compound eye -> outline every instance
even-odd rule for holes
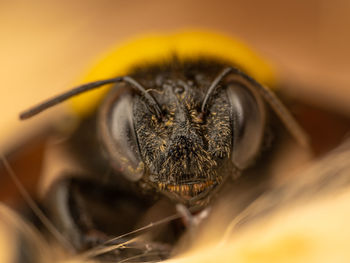
[[[243,83],[236,81],[232,81],[227,84],[227,94],[231,108],[231,113],[230,111],[233,139],[231,157],[234,164],[240,169],[245,169],[250,165],[259,152],[263,138],[265,125],[265,107],[260,95],[248,86],[250,83]]]
[[[108,95],[102,106],[99,118],[99,130],[103,145],[111,162],[111,164],[116,170],[120,172],[128,179],[132,181],[137,181],[142,177],[144,172],[137,140],[133,120],[133,107],[134,95],[131,90],[124,88],[117,88]]]

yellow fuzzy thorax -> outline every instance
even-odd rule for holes
[[[153,34],[134,39],[122,45],[119,45],[108,52],[97,62],[79,82],[80,84],[114,77],[127,75],[131,69],[138,65],[152,64],[165,61],[170,59],[175,55],[181,60],[194,59],[204,57],[227,61],[237,66],[258,81],[267,85],[273,86],[275,82],[275,74],[270,65],[244,44],[238,40],[222,35],[216,33],[200,31],[186,31],[182,32],[169,34]],[[108,88],[101,88],[76,97],[72,99],[72,104],[74,112],[81,116],[87,115],[94,110],[105,94]]]

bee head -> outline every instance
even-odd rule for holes
[[[164,67],[143,67],[147,70],[136,70],[131,76],[119,77],[85,84],[27,110],[20,115],[20,119],[26,119],[50,107],[81,93],[98,88],[106,84],[116,83],[101,105],[98,122],[98,128],[102,146],[112,167],[126,178],[148,188],[160,192],[177,201],[189,206],[207,203],[212,195],[228,177],[238,175],[252,163],[260,152],[266,124],[265,108],[267,103],[298,142],[307,146],[308,140],[302,129],[274,94],[247,75],[237,69],[213,62],[198,61],[189,63],[171,63]]]
[[[102,141],[111,159],[113,166],[131,180],[144,182],[154,189],[165,194],[176,201],[190,205],[208,199],[227,177],[238,173],[252,162],[259,151],[265,127],[265,115],[264,104],[258,94],[238,79],[230,79],[232,68],[218,70],[203,68],[197,65],[193,71],[187,68],[174,70],[168,69],[134,75],[157,106],[151,105],[144,95],[134,91],[128,83],[118,84],[106,99],[102,107],[99,121]],[[144,74],[148,78],[141,78]]]

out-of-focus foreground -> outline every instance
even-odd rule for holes
[[[1,74],[0,101],[1,118],[0,123],[0,149],[2,153],[12,151],[32,134],[39,133],[48,121],[59,109],[54,109],[28,122],[18,122],[18,112],[36,103],[70,88],[98,56],[117,43],[134,36],[155,32],[165,32],[190,28],[210,29],[234,36],[247,43],[271,62],[278,72],[283,88],[283,93],[305,104],[310,104],[332,112],[328,117],[332,121],[324,123],[322,119],[311,123],[312,118],[317,119],[314,114],[309,115],[311,125],[319,141],[332,139],[328,132],[339,123],[342,131],[332,145],[336,145],[344,138],[343,134],[349,126],[350,106],[350,35],[348,31],[350,24],[350,2],[345,0],[327,1],[323,0],[293,1],[201,1],[197,0],[159,1],[101,1],[86,0],[70,1],[0,1],[0,30],[2,34],[0,45],[0,70]],[[237,231],[232,227],[221,231],[209,230],[199,236],[193,251],[177,261],[184,262],[285,262],[348,262],[349,226],[350,213],[347,205],[350,201],[348,184],[350,149],[348,142],[341,149],[325,158],[298,169],[285,180],[277,180],[276,185],[235,220],[240,226],[244,220],[249,222]],[[10,234],[22,231],[31,238],[37,235],[21,223],[5,208],[1,208],[0,239],[0,250],[18,252],[18,248],[9,246],[16,243],[17,235]],[[21,199],[9,178],[1,176],[0,181],[0,201],[14,203]],[[25,154],[27,163],[14,169],[25,171],[35,163],[31,156],[41,156],[44,142],[29,142],[36,146]],[[37,191],[35,183],[40,173],[40,167],[35,167],[35,176],[21,178],[31,192]],[[36,242],[38,251],[47,251],[41,255],[46,263],[50,256],[39,237]],[[218,220],[214,216],[206,229],[219,225]],[[9,258],[0,258],[0,262],[10,262]],[[12,256],[7,253],[0,252],[1,257]],[[224,212],[220,210],[216,213],[222,217]],[[307,126],[308,118],[302,120]],[[224,205],[220,209],[229,209]]]
[[[282,183],[278,183],[248,206],[237,216],[229,221],[226,217],[240,200],[235,200],[235,196],[228,196],[213,210],[210,219],[197,232],[189,247],[186,242],[186,249],[176,257],[166,262],[176,263],[199,262],[238,262],[243,263],[270,262],[349,262],[350,258],[348,248],[350,229],[348,223],[350,219],[350,211],[348,205],[350,201],[350,162],[350,142],[346,141],[342,145],[320,160],[311,164],[301,172],[295,173],[293,177]],[[0,209],[0,246],[1,250],[0,257],[1,262],[12,262],[13,258],[24,260],[32,259],[36,262],[74,262],[87,262],[85,258],[74,257],[48,247],[38,233],[25,224],[18,215],[14,214],[2,205]],[[22,246],[18,247],[19,242]]]

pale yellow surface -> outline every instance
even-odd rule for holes
[[[12,234],[13,236],[13,234],[9,228],[9,226],[2,220],[0,220],[0,262],[10,262],[14,259],[12,257],[14,240]]]
[[[18,258],[18,250],[19,252],[18,242],[20,241],[25,242],[22,245],[28,244],[26,242],[30,242],[29,246],[30,245],[33,250],[28,253],[41,255],[35,258],[39,260],[37,263],[52,261],[54,253],[48,249],[45,242],[39,234],[34,230],[33,226],[24,221],[16,212],[2,203],[0,203],[0,263],[6,263],[17,262]],[[23,255],[27,255],[28,251],[26,251]]]
[[[350,262],[349,243],[350,229],[348,225],[350,218],[349,201],[350,203],[350,193],[348,191],[331,198],[322,198],[311,204],[293,207],[288,207],[288,210],[283,210],[277,215],[262,221],[246,230],[239,233],[230,240],[228,240],[215,246],[205,247],[176,259],[167,261],[170,263],[185,263],[199,262],[203,263],[216,262],[224,263],[228,262],[251,263],[279,263],[306,262],[311,263],[346,262]]]

